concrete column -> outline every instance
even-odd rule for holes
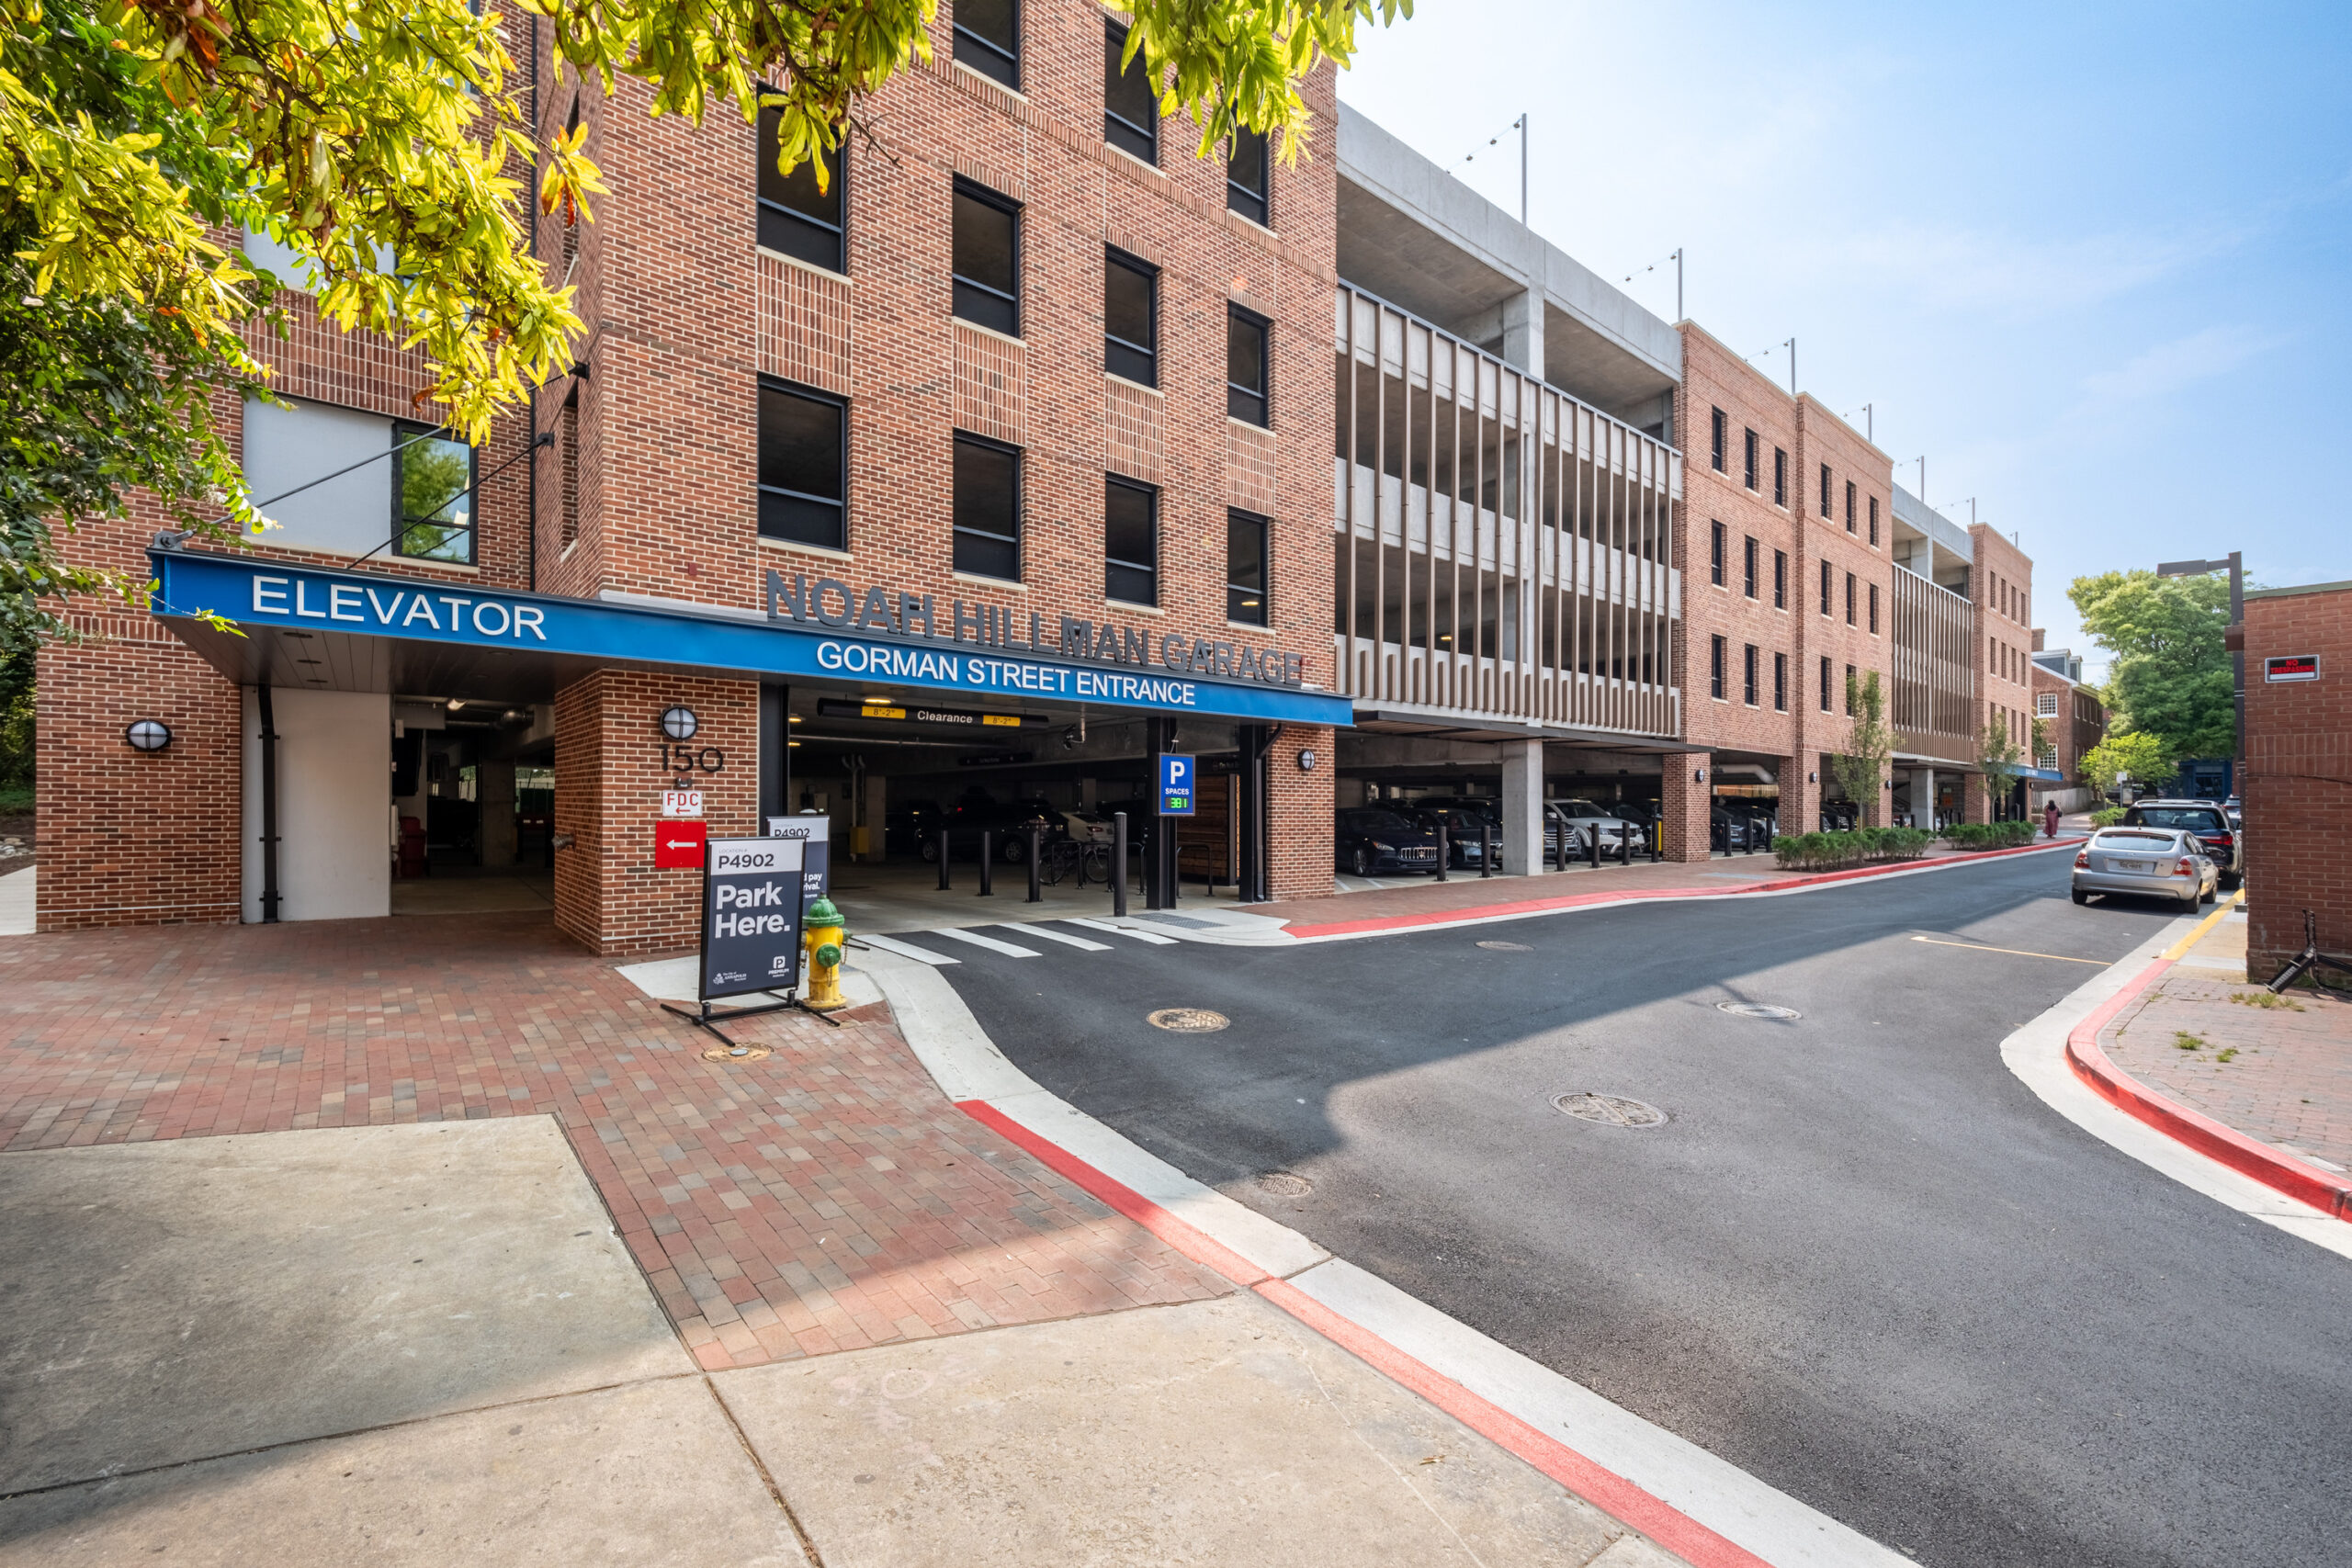
[[[1777,831],[1785,835],[1818,831],[1822,795],[1820,760],[1816,755],[1804,754],[1780,761],[1778,772],[1780,789]]]
[[[1910,826],[1933,829],[1936,795],[1936,777],[1933,769],[1914,769],[1910,776],[1911,801]]]
[[[511,867],[516,859],[517,839],[515,825],[515,767],[512,759],[481,760],[477,765],[477,795],[481,862],[485,868]]]
[[[1539,380],[1544,374],[1544,300],[1540,289],[1530,288],[1502,303],[1502,344],[1500,358]]]
[[[1696,752],[1663,758],[1661,804],[1665,832],[1664,859],[1675,862],[1703,862],[1711,858],[1712,762],[1711,753]]]
[[[1544,764],[1544,742],[1539,739],[1501,743],[1501,871],[1505,875],[1532,875],[1543,870]]]
[[[865,850],[861,859],[867,863],[881,863],[885,858],[888,784],[887,778],[868,773],[864,781],[865,807]]]

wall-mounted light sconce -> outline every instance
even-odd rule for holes
[[[158,752],[168,747],[172,739],[172,731],[165,723],[152,719],[141,719],[128,726],[124,733],[125,741],[134,750],[143,752]]]
[[[684,741],[693,739],[698,730],[698,718],[691,708],[679,705],[665,709],[660,716],[660,726],[663,734],[673,741]]]
[[[1693,780],[1697,783],[1705,783],[1708,775],[1706,768],[1701,768],[1694,771]]]
[[[1301,750],[1297,755],[1297,766],[1301,772],[1311,773],[1317,764],[1317,757],[1316,751],[1310,749]]]
[[[1817,772],[1809,772],[1807,777],[1808,784],[1818,784],[1818,776]]]

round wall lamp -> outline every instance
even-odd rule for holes
[[[1702,767],[1694,771],[1693,782],[1703,783],[1707,780],[1707,770]]]
[[[1807,783],[1818,783],[1818,776],[1817,772],[1809,772],[1807,777]]]
[[[1316,768],[1317,761],[1317,752],[1311,749],[1301,750],[1297,755],[1297,765],[1301,772],[1310,773]]]
[[[660,725],[662,731],[670,739],[676,741],[691,739],[698,731],[698,718],[692,709],[682,705],[666,708],[660,716]]]
[[[158,752],[168,747],[172,739],[172,731],[165,723],[152,719],[141,719],[128,726],[124,733],[125,741],[135,750],[145,752]]]

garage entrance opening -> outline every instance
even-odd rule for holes
[[[392,704],[390,813],[393,841],[390,909],[395,916],[553,908],[554,738],[552,706],[455,697],[398,698]]]

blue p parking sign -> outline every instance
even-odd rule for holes
[[[1162,754],[1159,758],[1159,816],[1193,816],[1195,810],[1195,758],[1190,755]]]

